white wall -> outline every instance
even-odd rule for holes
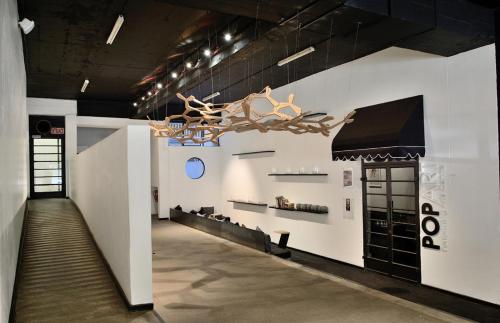
[[[150,188],[150,139],[149,128],[145,126],[126,126],[81,153],[75,158],[72,175],[72,198],[80,209],[93,235],[131,304],[135,305],[139,304],[152,303],[152,266]]]
[[[285,100],[289,92],[295,93],[296,102],[306,110],[329,113],[339,118],[356,108],[422,94],[424,95],[426,154],[421,163],[437,163],[446,167],[447,207],[446,225],[435,240],[439,243],[446,242],[447,250],[433,251],[422,248],[422,283],[494,303],[500,304],[500,218],[496,81],[494,44],[452,57],[446,58],[404,49],[391,48],[311,76],[273,91],[274,97]],[[278,228],[291,231],[289,244],[293,247],[363,267],[363,237],[361,177],[360,162],[332,161],[330,145],[336,131],[328,138],[317,135],[296,135],[284,133],[261,134],[256,132],[241,134],[226,134],[222,139],[222,189],[223,213],[249,227],[259,226],[265,231],[271,233]],[[272,209],[252,209],[225,202],[229,198],[252,199],[274,204],[274,196],[283,195],[293,201],[327,205],[330,211],[328,215],[304,214],[299,216]],[[315,165],[330,175],[324,179],[299,178],[292,180],[266,176],[273,167],[280,169],[305,167],[310,171]],[[273,156],[234,157],[230,154],[255,150],[277,150]],[[346,189],[342,188],[342,171],[346,168],[353,168],[353,187]],[[354,200],[353,218],[345,217],[342,212],[342,202],[347,196]],[[271,234],[274,241],[278,239],[277,234]]]
[[[54,116],[77,115],[77,101],[75,100],[54,99],[48,98],[44,98],[29,97],[27,100],[27,107],[29,115],[41,115]]]
[[[27,143],[26,84],[26,79],[21,34],[17,24],[18,20],[17,2],[13,0],[2,0],[0,5],[0,146],[2,150],[0,160],[0,298],[0,322],[8,322],[16,270],[18,252],[27,192]]]
[[[128,125],[148,125],[149,120],[130,119],[124,118],[117,118],[99,117],[81,116],[77,116],[77,127],[102,128],[107,128],[118,129]]]
[[[169,147],[167,138],[161,138],[157,140],[159,166],[158,164],[159,209],[158,213],[160,218],[169,218],[169,209],[177,205],[181,205],[184,210],[189,211],[193,209],[198,210],[203,206],[214,206],[217,213],[222,211],[220,183],[221,178],[220,157],[221,159],[220,147],[190,147],[186,146],[182,147],[176,146]],[[205,174],[199,179],[192,179],[187,176],[185,170],[186,161],[192,157],[198,157],[205,163]]]
[[[77,127],[77,152],[79,153],[107,137],[116,131],[118,129],[106,128]]]
[[[441,212],[439,218],[441,229],[439,235],[433,239],[443,248],[439,251],[422,248],[422,281],[426,284],[495,303],[500,305],[500,223],[498,139],[498,124],[495,61],[495,47],[492,45],[445,59],[442,68],[442,100],[434,105],[426,104],[426,138],[430,151],[422,161],[421,165],[436,164],[444,167],[445,179],[444,195],[446,201],[440,206],[428,200],[423,199],[424,193],[421,186],[421,202],[431,202],[436,210]]]

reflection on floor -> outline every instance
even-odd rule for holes
[[[397,322],[431,322],[462,321],[457,317],[419,305],[324,274],[303,267],[235,244],[173,222],[153,220],[153,270],[155,310],[169,322],[219,322]]]
[[[152,313],[129,312],[119,295],[105,266],[93,243],[81,216],[71,202],[66,199],[29,200],[29,212],[26,220],[25,239],[22,268],[17,292],[16,313],[16,322],[159,322]]]

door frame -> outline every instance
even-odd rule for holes
[[[361,179],[362,183],[363,223],[363,250],[364,268],[394,277],[414,282],[414,280],[393,275],[392,272],[385,273],[372,269],[366,267],[366,257],[369,253],[368,246],[369,237],[367,235],[369,226],[367,212],[367,186],[366,170],[374,168],[382,168],[386,169],[386,177],[385,182],[386,184],[387,210],[391,210],[388,216],[391,233],[391,238],[388,242],[390,246],[391,266],[393,261],[392,217],[392,204],[390,200],[392,196],[391,173],[390,168],[414,168],[415,190],[415,204],[416,258],[418,270],[418,278],[416,283],[421,283],[421,254],[420,235],[419,180],[419,168],[420,164],[418,160],[404,161],[394,161],[366,162],[361,158],[362,174]]]
[[[29,152],[30,174],[30,199],[55,198],[66,198],[66,179],[65,146],[65,137],[66,131],[61,135],[44,134],[36,133],[34,129],[34,124],[39,120],[45,120],[54,121],[53,124],[65,128],[65,116],[53,116],[31,115],[29,117]],[[34,192],[34,162],[33,158],[34,152],[34,139],[61,139],[61,168],[62,182],[61,186],[62,190],[58,192]]]

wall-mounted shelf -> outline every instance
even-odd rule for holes
[[[253,202],[241,201],[235,200],[228,200],[226,201],[236,203],[243,204],[259,206],[266,206],[269,205],[265,203]]]
[[[326,113],[309,113],[311,114],[304,115],[303,118],[312,118],[321,116],[325,116],[328,114]]]
[[[269,206],[269,208],[277,209],[286,211],[299,212],[305,213],[322,214],[328,214],[328,212],[324,212],[306,211],[294,209],[280,208],[276,206]]]
[[[328,176],[328,174],[326,173],[269,173],[268,176]]]
[[[272,150],[262,150],[264,151],[259,151],[247,152],[231,154],[234,156],[241,156],[245,155],[260,154],[269,153],[273,153],[276,151]]]

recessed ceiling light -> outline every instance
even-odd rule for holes
[[[142,96],[141,99],[143,102],[145,100],[145,96]]]
[[[123,15],[119,15],[109,36],[106,43],[107,44],[111,45],[112,44],[120,29],[124,21],[124,19]]]
[[[209,49],[205,49],[203,52],[204,56],[209,57],[211,56],[211,50]]]
[[[226,33],[225,35],[224,33],[224,40],[228,42],[232,39],[232,35],[230,33]]]
[[[148,91],[147,94],[148,96],[152,96],[152,92],[150,91]]]
[[[138,104],[135,102],[133,104],[134,107],[137,107]]]
[[[85,92],[86,89],[89,83],[89,80],[87,79],[85,79],[83,84],[81,88],[81,91],[82,93]]]
[[[175,72],[172,72],[171,74],[172,78],[176,79],[178,76],[179,75]]]
[[[191,62],[187,62],[186,65],[187,68],[189,69],[193,67],[193,66]]]
[[[162,83],[157,83],[157,88],[160,89],[164,86],[163,85]]]

